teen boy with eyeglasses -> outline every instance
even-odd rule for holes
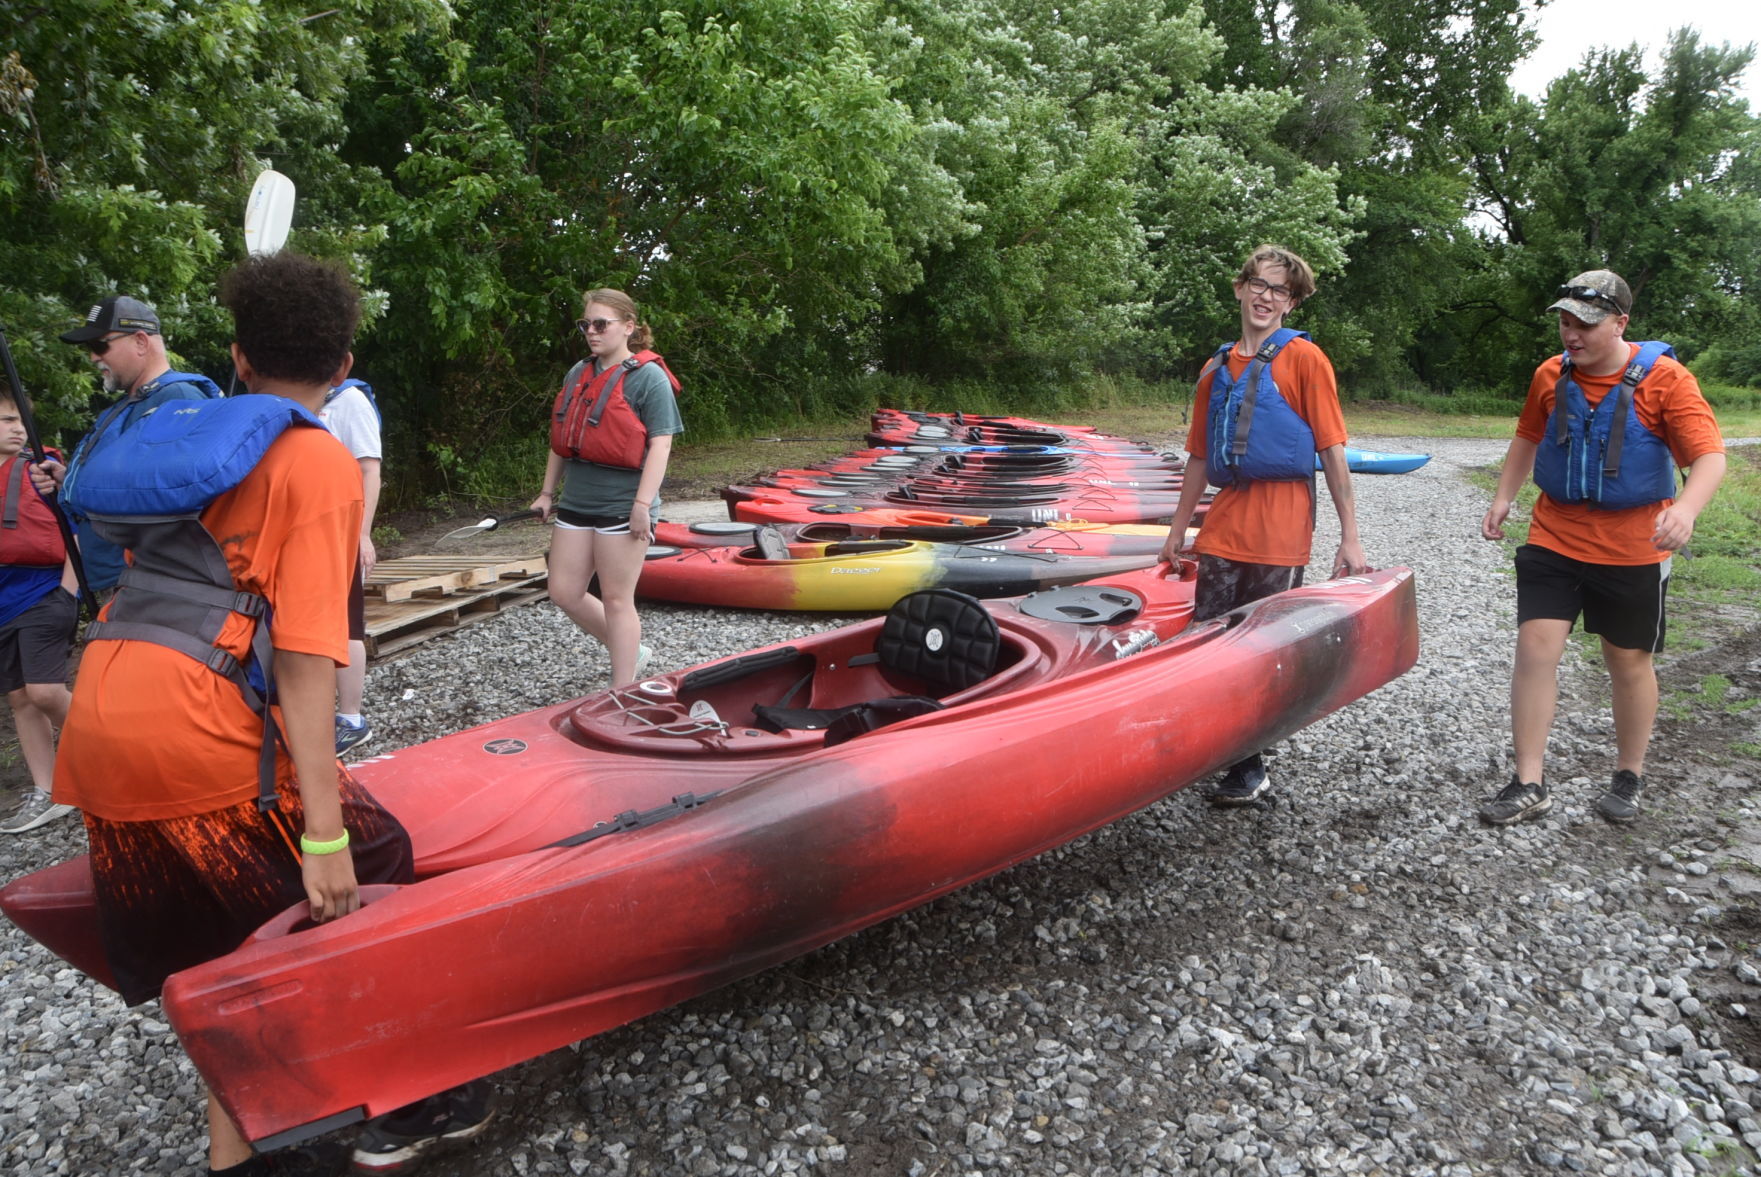
[[[1624,338],[1633,298],[1626,281],[1610,270],[1592,270],[1557,288],[1561,353],[1536,369],[1492,502],[1480,525],[1483,538],[1501,541],[1515,496],[1532,472],[1541,492],[1534,508],[1527,542],[1516,551],[1518,637],[1511,689],[1514,772],[1508,784],[1479,808],[1482,821],[1499,826],[1538,817],[1552,806],[1542,764],[1558,698],[1557,669],[1574,621],[1598,636],[1611,683],[1617,757],[1610,784],[1595,806],[1609,822],[1629,823],[1638,817],[1644,760],[1659,701],[1653,656],[1664,647],[1666,598],[1673,554],[1687,544],[1697,519],[1723,479],[1726,463],[1719,426],[1697,383],[1664,343],[1630,343]],[[1676,492],[1675,468],[1687,468],[1686,483]]]
[[[1317,454],[1341,526],[1341,541],[1332,561],[1332,575],[1367,572],[1369,565],[1357,529],[1354,494],[1343,450],[1347,435],[1330,360],[1305,334],[1284,328],[1284,318],[1316,290],[1312,269],[1300,256],[1278,245],[1261,245],[1246,260],[1232,287],[1240,309],[1240,338],[1221,348],[1204,367],[1196,387],[1182,491],[1161,556],[1170,561],[1177,555],[1208,482],[1219,487],[1194,545],[1199,560],[1193,621],[1203,621],[1299,584],[1310,557],[1316,509],[1315,467]],[[1249,805],[1266,793],[1270,783],[1259,752],[1232,766],[1207,799],[1219,806]]]
[[[63,342],[82,346],[101,375],[105,392],[121,392],[125,396],[100,414],[91,431],[79,442],[66,466],[50,458],[32,466],[32,477],[40,493],[52,494],[61,486],[69,469],[76,471],[81,460],[99,446],[123,437],[143,417],[168,401],[218,397],[222,391],[204,375],[171,371],[158,317],[152,307],[127,295],[115,295],[93,306],[82,325],[59,336]],[[106,594],[115,588],[124,566],[123,549],[97,535],[83,520],[75,518],[77,540],[89,587],[95,594]]]

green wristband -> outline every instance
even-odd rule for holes
[[[306,854],[320,856],[334,854],[347,848],[350,843],[349,833],[346,828],[339,837],[326,841],[314,841],[302,832],[300,839],[301,850]]]

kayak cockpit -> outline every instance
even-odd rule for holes
[[[811,639],[640,682],[583,700],[569,716],[576,737],[593,746],[666,754],[757,754],[819,746],[882,724],[1012,687],[1049,662],[1049,651],[1032,630],[1000,627],[991,613],[970,596],[945,590],[926,590],[904,598],[885,618]]]

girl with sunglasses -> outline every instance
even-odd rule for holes
[[[582,319],[577,324],[592,355],[569,371],[558,394],[551,422],[551,448],[541,492],[530,506],[555,524],[549,561],[549,597],[583,630],[608,648],[613,687],[639,679],[653,651],[640,643],[641,625],[635,606],[635,590],[660,504],[659,491],[675,436],[684,430],[675,398],[680,385],[652,346],[652,335],[627,293],[603,288],[586,292]],[[600,592],[597,598],[587,590],[597,574]]]

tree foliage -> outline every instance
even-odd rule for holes
[[[1660,68],[1647,75],[1636,50],[1593,53],[1537,102],[1511,96],[1505,79],[1533,41],[1520,0],[803,0],[634,0],[614,14],[584,0],[353,0],[319,12],[275,0],[185,0],[144,8],[65,0],[53,7],[7,8],[0,88],[0,314],[48,425],[76,426],[89,411],[90,369],[53,337],[102,294],[122,289],[156,303],[181,361],[223,377],[227,326],[211,297],[217,272],[241,252],[238,217],[255,171],[272,163],[300,186],[293,245],[347,260],[370,293],[360,368],[382,390],[399,459],[537,444],[545,403],[580,346],[572,328],[583,289],[613,284],[637,296],[689,391],[694,433],[862,407],[859,373],[1058,389],[1097,369],[1181,379],[1235,326],[1226,284],[1249,248],[1273,239],[1314,262],[1323,284],[1298,316],[1335,358],[1347,390],[1514,388],[1552,341],[1542,309],[1564,276],[1607,264],[1633,281],[1643,333],[1667,337],[1725,379],[1761,381],[1757,124],[1731,90],[1748,54],[1678,34]]]

